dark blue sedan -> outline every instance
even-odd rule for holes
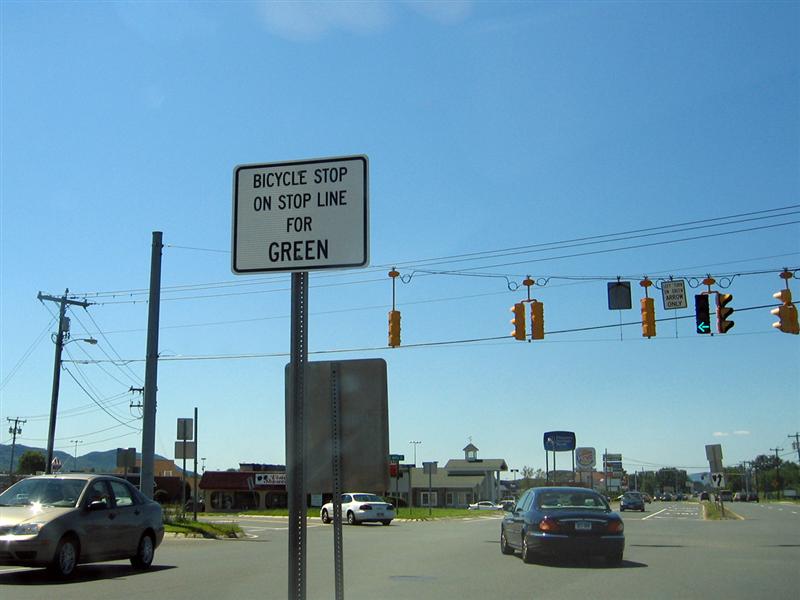
[[[604,556],[609,564],[621,565],[625,543],[623,522],[619,515],[612,511],[605,498],[591,489],[572,487],[542,487],[527,490],[510,512],[505,512],[501,526],[500,547],[503,554],[513,554],[519,550],[525,563],[532,563],[537,556],[553,556],[572,557],[594,555]]]

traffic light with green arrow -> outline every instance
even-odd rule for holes
[[[710,322],[709,298],[707,294],[695,295],[696,330],[698,334],[710,334],[711,331]]]

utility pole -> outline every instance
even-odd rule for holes
[[[790,434],[786,437],[790,438],[794,438],[795,441],[792,443],[793,449],[797,450],[798,456],[798,463],[800,463],[800,432],[796,432],[795,434]]]
[[[779,452],[785,450],[782,448],[771,448],[770,451],[775,451],[775,459],[776,475],[778,486],[778,498],[781,498],[782,494],[782,483],[780,475],[780,463]]]
[[[12,438],[11,457],[9,469],[9,475],[13,474],[13,468],[15,448],[16,438],[17,435],[23,433],[20,424],[26,423],[26,421],[19,418],[12,419],[7,416],[7,420],[9,423],[13,422],[13,424],[9,429],[9,433],[12,433]]]
[[[148,329],[146,347],[146,365],[143,401],[142,458],[140,476],[140,490],[147,498],[152,499],[154,490],[154,469],[157,387],[158,347],[160,307],[162,239],[162,232],[154,231],[152,235],[150,285],[149,298]]]
[[[86,308],[92,303],[67,299],[69,291],[67,288],[61,298],[45,295],[39,292],[37,298],[41,301],[45,300],[59,303],[59,313],[58,332],[53,340],[56,346],[55,351],[54,366],[50,414],[45,471],[46,475],[52,473],[52,467],[57,411],[60,383],[61,361],[62,352],[65,341],[69,336],[69,321],[65,315],[67,305],[74,305]]]

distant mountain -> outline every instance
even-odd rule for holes
[[[61,472],[68,472],[73,470],[112,473],[116,467],[116,458],[117,448],[100,452],[92,452],[76,458],[67,453],[60,451],[54,451],[54,456],[59,458],[62,463]],[[20,457],[27,451],[35,451],[47,456],[46,448],[38,448],[17,444],[14,448],[14,459],[13,472],[18,468]],[[11,445],[0,444],[0,472],[8,472],[11,459]],[[156,455],[156,459],[164,460],[162,456]],[[141,454],[137,453],[137,457],[141,458]]]

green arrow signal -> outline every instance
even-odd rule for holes
[[[697,329],[699,333],[708,333],[710,330],[710,325],[707,323],[702,322],[697,324]]]

